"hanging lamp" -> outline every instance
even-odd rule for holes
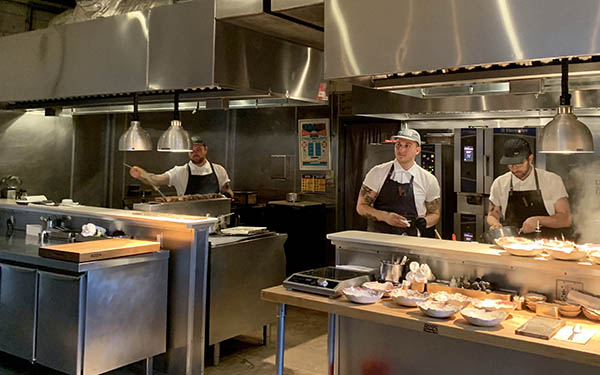
[[[570,104],[570,100],[571,96],[568,92],[568,59],[563,57],[562,62],[561,89],[560,104],[554,118],[544,126],[543,131],[538,150],[542,153],[555,153],[560,154],[583,153],[594,153],[593,138],[590,129],[584,124],[577,119]]]
[[[119,151],[148,151],[152,150],[152,144],[150,136],[146,130],[141,127],[141,122],[139,121],[138,106],[138,94],[134,93],[134,104],[133,117],[129,128],[120,136],[118,145]]]
[[[176,91],[174,102],[174,116],[169,128],[162,134],[158,142],[157,150],[163,152],[192,152],[192,142],[187,131],[183,129],[180,119],[179,111],[178,107],[179,103],[179,93]]]

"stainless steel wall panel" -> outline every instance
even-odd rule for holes
[[[276,96],[318,102],[317,98],[320,84],[322,83],[323,53],[316,49],[302,46],[246,29],[238,27],[219,21],[217,25],[215,81],[219,86],[235,88],[249,88],[271,93]]]
[[[324,0],[271,0],[271,10],[274,12],[281,13],[286,15],[303,21],[320,27],[324,27]]]
[[[263,0],[216,0],[216,18],[219,19],[235,17],[239,17],[260,14],[263,10]]]
[[[150,35],[148,77],[148,89],[153,90],[200,88],[212,86],[214,81],[213,72],[215,33],[214,27],[215,9],[214,1],[193,1],[164,7],[158,7],[150,10],[149,35]],[[137,67],[143,69],[145,65]]]
[[[54,99],[63,97],[106,94],[121,92],[143,91],[146,86],[146,67],[148,41],[147,12],[133,12],[128,14],[86,22],[66,25],[0,38],[0,50],[10,52],[4,54],[0,62],[0,71],[3,77],[0,81],[0,101],[11,101],[45,99]]]
[[[537,59],[596,54],[600,53],[598,39],[600,24],[598,17],[600,5],[596,0],[574,0],[567,3],[560,0],[533,1],[525,0],[503,0],[495,1],[465,0],[443,1],[434,0],[408,1],[385,0],[374,3],[358,0],[334,0],[325,2],[325,78],[330,79],[401,72],[425,71],[446,68]]]

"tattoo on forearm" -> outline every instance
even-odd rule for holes
[[[371,206],[374,202],[374,200],[372,197],[373,190],[366,186],[367,185],[362,185],[360,192],[360,195],[367,204]]]
[[[440,212],[441,202],[441,198],[437,198],[430,202],[425,202],[426,209],[426,213],[429,214],[435,214],[433,213],[439,214]]]
[[[501,206],[497,206],[491,202],[490,203],[489,212],[487,213],[500,215],[501,210]]]

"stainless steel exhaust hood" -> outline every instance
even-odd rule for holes
[[[322,81],[323,61],[322,51],[287,41],[217,20],[215,1],[191,1],[102,19],[66,25],[0,38],[0,50],[4,51],[0,64],[0,105],[10,108],[90,105],[99,103],[116,104],[130,104],[132,93],[140,93],[140,104],[165,101],[172,91],[181,91],[181,101],[230,98],[285,98],[317,103],[319,87]]]

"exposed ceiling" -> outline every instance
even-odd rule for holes
[[[46,11],[58,14],[64,11],[76,7],[76,0],[9,0],[7,1],[28,5],[34,8],[42,9]]]

